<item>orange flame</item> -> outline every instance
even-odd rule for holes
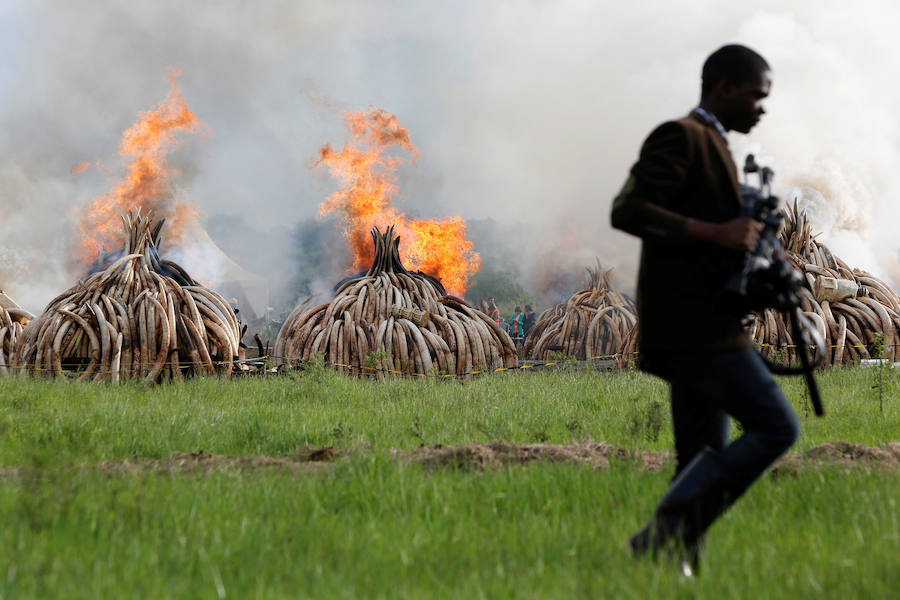
[[[180,72],[174,69],[168,79],[171,87],[167,97],[154,109],[140,113],[138,121],[123,134],[120,150],[120,155],[131,157],[125,176],[113,189],[93,201],[80,218],[79,229],[81,237],[80,261],[87,265],[95,260],[101,247],[110,250],[120,245],[121,215],[133,209],[151,210],[159,217],[167,217],[167,238],[177,243],[183,228],[196,218],[196,210],[186,203],[176,203],[170,178],[174,171],[167,163],[167,152],[177,145],[176,132],[195,132],[201,124],[188,108],[178,89],[176,80]]]
[[[320,215],[337,212],[342,215],[344,230],[354,255],[352,270],[358,271],[367,267],[373,258],[369,230],[374,226],[383,228],[393,224],[401,237],[400,255],[406,267],[422,271],[439,279],[450,293],[461,296],[465,293],[469,279],[480,269],[480,255],[473,251],[473,243],[466,238],[466,224],[461,217],[421,220],[407,217],[392,206],[390,201],[396,190],[396,169],[404,161],[404,157],[388,155],[388,149],[393,146],[406,151],[415,161],[420,151],[411,143],[408,131],[399,124],[396,116],[382,109],[372,109],[367,111],[349,112],[343,115],[353,139],[338,151],[328,144],[321,148],[315,166],[325,165],[342,186],[320,205]]]

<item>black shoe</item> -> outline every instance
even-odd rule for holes
[[[690,543],[686,543],[677,535],[665,535],[661,533],[661,529],[654,532],[655,523],[651,522],[629,539],[629,546],[634,557],[638,559],[650,554],[655,561],[664,553],[672,557],[677,557],[679,562],[683,562],[695,573],[699,572],[699,564],[705,545],[705,535]]]
[[[685,548],[702,547],[702,539],[707,529],[712,523],[731,503],[728,491],[729,484],[718,454],[709,447],[701,451],[675,479],[657,507],[654,520],[666,523],[677,523],[677,527],[670,526],[670,535],[677,535]]]
[[[692,546],[685,543],[685,531],[683,523],[679,520],[665,520],[656,515],[645,527],[629,539],[629,544],[634,558],[640,558],[648,554],[655,560],[664,555],[670,558],[682,555],[681,550]],[[695,556],[697,552],[689,552],[688,556]]]
[[[635,558],[650,554],[655,561],[664,553],[668,559],[677,559],[681,572],[692,575],[698,572],[705,531],[730,503],[727,492],[728,481],[724,473],[718,454],[710,448],[704,448],[675,479],[660,502],[650,523],[628,541]]]
[[[654,536],[653,523],[650,523],[629,539],[629,546],[635,559],[640,559],[649,554],[654,562],[673,562],[677,570],[683,577],[692,578],[700,573],[700,561],[703,549],[702,538],[694,543],[685,545],[679,540],[669,536],[664,542],[661,536]]]

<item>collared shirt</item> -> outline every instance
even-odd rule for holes
[[[727,146],[728,140],[726,130],[716,116],[702,108],[698,106],[694,110],[694,112],[708,123],[714,126],[725,141]]]

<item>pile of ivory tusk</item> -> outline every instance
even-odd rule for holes
[[[60,375],[65,372],[74,372],[83,380],[108,380],[116,382],[141,378],[150,383],[169,378],[179,380],[185,374],[230,374],[240,351],[240,325],[233,310],[221,296],[197,283],[177,264],[159,258],[159,236],[165,220],[153,223],[151,215],[138,212],[123,216],[125,239],[123,255],[104,268],[90,275],[49,303],[44,312],[27,326],[18,338],[12,361],[23,373]]]
[[[549,360],[553,352],[559,352],[564,356],[582,360],[621,353],[630,334],[636,323],[636,307],[634,301],[613,288],[610,283],[611,270],[603,272],[598,260],[596,269],[588,268],[590,287],[575,293],[567,301],[543,312],[527,336],[524,347],[524,354],[539,360]]]
[[[17,338],[28,323],[34,319],[34,315],[23,309],[0,289],[0,375],[10,375],[9,367],[13,351]]]
[[[311,308],[300,306],[286,320],[275,342],[274,353],[280,364],[295,364],[322,355],[326,364],[340,371],[382,378],[391,374],[450,375],[465,376],[477,370],[518,366],[516,350],[510,336],[487,316],[460,299],[447,294],[439,281],[420,272],[411,272],[404,268],[399,258],[399,240],[391,226],[384,234],[373,228],[374,259],[366,274],[341,282],[331,302]]]
[[[839,364],[870,358],[869,347],[880,333],[884,344],[883,358],[895,359],[898,354],[900,319],[900,298],[886,283],[864,271],[851,268],[824,245],[814,239],[805,211],[799,210],[796,201],[786,212],[785,227],[781,233],[781,238],[793,267],[803,274],[807,285],[800,292],[804,312],[816,325],[828,348],[823,364]],[[793,360],[795,353],[790,347],[795,343],[787,315],[770,310],[754,315],[748,326],[751,337],[769,357],[778,354]]]

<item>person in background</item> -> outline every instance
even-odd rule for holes
[[[488,297],[488,310],[489,308],[488,316],[499,326],[504,327],[504,323],[503,323],[499,309],[495,303],[494,297]]]
[[[536,317],[535,313],[532,308],[530,304],[526,304],[525,309],[523,321],[523,337],[527,336],[532,327],[535,325]]]
[[[509,332],[511,337],[515,340],[521,340],[524,336],[524,315],[521,310],[521,306],[516,306],[514,310],[514,315],[509,320]]]
[[[520,306],[516,306],[512,317],[508,320],[509,334],[513,341],[519,356],[521,355],[524,337],[524,315],[521,310]]]

